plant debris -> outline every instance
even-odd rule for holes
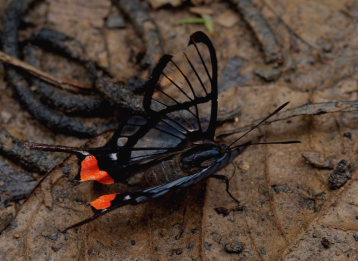
[[[353,165],[349,163],[345,160],[340,160],[333,172],[330,175],[328,180],[330,188],[333,190],[339,189],[343,186],[352,178],[352,174],[354,169]]]
[[[305,151],[301,153],[302,157],[310,164],[314,167],[316,168],[323,169],[333,169],[334,167],[334,166],[333,162],[326,159],[323,155],[318,152],[310,151]]]

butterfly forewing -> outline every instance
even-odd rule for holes
[[[168,95],[163,95],[162,100],[169,106],[178,104],[177,102],[181,103],[194,100],[198,97],[203,97],[211,92],[211,85],[212,71],[210,59],[210,54],[207,48],[202,46],[204,44],[198,43],[190,45],[183,51],[174,56],[172,56],[161,74],[157,87],[162,89],[158,91],[162,91]],[[155,109],[152,105],[151,109]]]
[[[210,41],[205,34],[199,32],[192,35],[188,47],[183,51],[174,56],[164,55],[154,70],[151,78],[146,85],[146,95],[143,103],[147,116],[132,115],[123,126],[119,128],[114,137],[107,145],[112,146],[132,148],[134,149],[118,152],[115,158],[124,161],[136,162],[154,158],[163,154],[168,151],[179,151],[188,143],[206,139],[213,140],[215,129],[217,102],[217,68],[215,51]],[[142,148],[153,148],[152,150],[140,149]]]
[[[144,103],[145,109],[150,113],[154,112],[161,115],[165,114],[165,117],[177,125],[194,139],[198,137],[205,139],[213,139],[214,135],[217,109],[217,65],[215,51],[207,36],[199,32],[192,35],[188,47],[183,51],[174,56],[165,56],[161,59],[150,80],[147,85],[148,91]]]

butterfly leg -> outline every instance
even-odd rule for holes
[[[226,187],[226,191],[231,198],[238,204],[240,205],[240,201],[236,198],[232,194],[229,189],[230,189],[230,180],[227,176],[219,174],[215,174],[209,177],[214,178],[216,179],[225,181]]]

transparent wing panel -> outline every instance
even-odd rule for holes
[[[175,109],[174,111],[167,114],[166,116],[171,119],[182,125],[186,130],[191,132],[196,131],[206,132],[209,127],[210,114],[212,113],[212,98],[213,88],[217,88],[215,83],[213,87],[213,73],[212,58],[207,44],[194,42],[183,51],[172,57],[161,72],[159,79],[155,87],[155,91],[152,97],[152,101],[150,105],[150,109],[157,112]]]

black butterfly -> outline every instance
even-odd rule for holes
[[[105,146],[97,148],[81,148],[28,143],[29,147],[43,150],[76,153],[82,161],[81,166],[81,181],[94,180],[106,184],[121,182],[138,185],[142,188],[132,192],[106,195],[100,197],[91,203],[95,214],[91,217],[67,228],[65,230],[84,224],[115,209],[128,204],[135,205],[163,195],[171,190],[190,186],[212,175],[226,166],[249,146],[250,142],[237,146],[233,146],[237,141],[287,105],[285,103],[239,138],[229,146],[214,142],[218,105],[217,70],[217,63],[216,52],[210,39],[202,32],[196,32],[190,36],[189,44],[185,52],[175,57],[168,55],[163,56],[154,70],[150,79],[145,86],[146,93],[143,102],[143,106],[146,113],[142,115],[129,115],[110,140]]]

